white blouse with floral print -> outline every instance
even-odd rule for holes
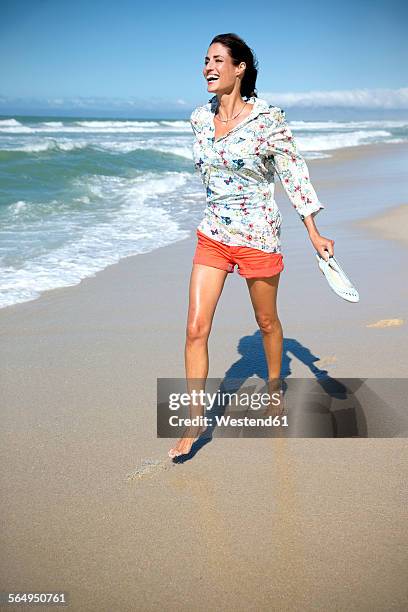
[[[217,110],[218,100],[216,94],[204,105],[197,107],[192,113],[190,119],[194,134],[193,155],[195,168],[199,171],[206,190],[207,203],[202,220],[197,229],[211,238],[231,246],[247,246],[267,252],[281,253],[280,230],[282,216],[274,198],[274,175],[276,171],[293,206],[302,220],[310,214],[314,216],[323,208],[310,181],[306,162],[297,150],[297,146],[282,109],[254,96],[248,98],[248,102],[254,105],[249,115],[227,133],[215,140],[214,116]]]

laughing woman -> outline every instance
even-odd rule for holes
[[[293,206],[306,228],[313,247],[325,259],[334,254],[334,240],[321,236],[314,222],[315,215],[323,208],[310,181],[307,165],[298,150],[283,110],[256,96],[257,63],[252,51],[242,39],[233,33],[217,35],[211,42],[204,63],[203,73],[208,89],[213,95],[207,104],[198,107],[192,112],[190,120],[195,137],[193,148],[195,167],[200,173],[206,189],[207,203],[203,218],[196,231],[197,241],[190,280],[185,352],[186,379],[189,391],[204,389],[209,367],[208,340],[216,307],[228,273],[232,273],[236,264],[240,275],[246,279],[255,316],[262,335],[271,390],[279,388],[282,361],[283,333],[277,310],[277,293],[280,275],[284,268],[280,239],[281,214],[274,199],[274,179],[276,171]],[[168,453],[171,458],[188,453],[193,443],[203,432],[203,427],[191,427]],[[197,406],[190,416],[202,415],[204,406]]]

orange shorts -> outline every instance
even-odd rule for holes
[[[192,262],[218,268],[230,272],[234,272],[235,263],[238,265],[238,271],[240,275],[246,278],[267,277],[273,276],[279,273],[284,269],[283,256],[281,253],[269,253],[262,250],[244,246],[229,246],[213,239],[207,236],[197,229],[196,232],[198,240],[193,260]]]

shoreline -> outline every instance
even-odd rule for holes
[[[322,162],[341,161],[355,157],[355,158],[363,156],[368,157],[375,155],[379,152],[392,152],[398,150],[396,149],[407,150],[408,142],[392,143],[381,142],[379,143],[368,143],[363,145],[361,144],[355,146],[343,147],[340,149],[329,149],[322,151],[323,153],[327,152],[334,156],[330,158],[320,158],[308,160],[307,163],[319,161]]]
[[[62,357],[51,343],[56,332],[63,342],[68,342],[77,355],[82,329],[85,336],[108,347],[110,339],[117,341],[123,334],[122,330],[131,330],[131,339],[125,339],[126,350],[115,355],[122,362],[134,354],[142,359],[142,347],[148,347],[147,361],[153,361],[152,354],[157,353],[157,371],[169,376],[184,376],[182,351],[177,351],[177,357],[169,359],[168,350],[161,351],[160,335],[165,329],[169,345],[183,346],[188,300],[188,285],[196,242],[194,229],[189,237],[143,254],[128,256],[74,285],[46,290],[37,299],[0,308],[0,318],[2,323],[4,359],[9,362],[7,350],[16,356],[17,364],[27,361],[20,344],[26,339],[38,338],[58,362]],[[295,336],[300,333],[307,344],[320,346],[317,364],[331,363],[331,370],[340,376],[352,376],[351,372],[357,372],[359,376],[396,377],[405,375],[402,365],[396,365],[392,354],[402,352],[406,331],[404,291],[388,272],[408,256],[403,243],[380,236],[386,249],[380,261],[374,255],[379,248],[377,235],[358,222],[331,223],[327,229],[322,216],[323,235],[335,238],[335,249],[340,262],[360,292],[361,302],[355,306],[346,303],[333,293],[316,265],[313,248],[299,224],[287,231],[284,261],[286,270],[281,274],[279,299],[285,334]],[[253,312],[248,299],[246,285],[235,271],[227,280],[214,322],[214,337],[210,340],[216,351],[212,358],[213,376],[221,376],[228,364],[236,359],[237,351],[232,344],[227,352],[222,344],[247,333],[258,348],[259,344]],[[375,327],[365,327],[383,320],[403,320],[401,327],[387,330],[393,337],[393,344],[384,344],[383,351],[390,358],[384,363],[380,360],[368,363],[366,359],[367,349],[376,350]],[[335,161],[326,158],[314,161],[313,175],[318,175],[317,167],[325,163],[326,168],[315,181],[318,193],[329,175],[333,193],[345,185],[345,179],[339,182]],[[358,157],[365,159],[365,148],[353,147],[341,154],[341,174],[361,172],[361,166],[354,166],[354,160]],[[313,375],[313,361],[302,367],[302,361],[285,358],[284,373]],[[351,355],[341,331],[342,327],[353,329],[356,346]],[[392,151],[392,145],[370,148],[381,169],[384,165],[384,150]],[[299,320],[297,305],[300,295],[309,304]],[[378,295],[376,277],[379,273],[384,279],[383,291]],[[133,337],[140,338],[141,349],[134,350]],[[367,189],[365,177],[359,179],[364,193]],[[77,337],[77,343],[69,340],[70,331]],[[369,217],[370,223],[377,223],[375,214]],[[41,360],[49,361],[47,354],[41,354]],[[333,329],[333,317],[337,317],[337,326]],[[394,197],[398,203],[398,189]],[[232,311],[228,304],[236,304]],[[333,197],[333,208],[338,204]],[[103,349],[103,360],[108,358]],[[164,308],[167,302],[172,308]],[[386,337],[377,340],[386,342]]]

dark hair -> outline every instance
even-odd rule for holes
[[[247,98],[253,97],[257,97],[256,88],[255,88],[258,71],[258,62],[251,48],[246,44],[244,40],[234,33],[228,33],[215,36],[211,41],[210,45],[214,43],[220,43],[229,49],[229,53],[232,59],[233,65],[238,66],[240,62],[246,62],[246,68],[241,83],[241,95]]]

